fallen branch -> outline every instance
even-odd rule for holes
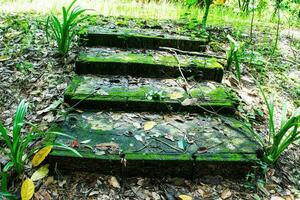
[[[198,56],[211,58],[215,58],[220,59],[227,60],[226,57],[214,55],[206,54],[198,52],[185,51],[174,48],[166,47],[159,47],[159,49],[163,50],[167,50],[173,52],[175,52],[183,54]]]

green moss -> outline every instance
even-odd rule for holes
[[[202,68],[216,69],[217,68],[223,69],[223,67],[215,58],[212,58],[208,59],[196,59],[192,61],[197,67]]]
[[[171,55],[164,56],[162,55],[155,55],[155,56],[147,54],[137,54],[129,52],[121,53],[120,53],[109,55],[100,55],[102,54],[95,55],[87,53],[81,53],[79,56],[79,61],[84,62],[96,62],[119,63],[140,63],[142,68],[143,63],[144,64],[151,65],[159,65],[171,67],[178,67],[178,63],[175,57]],[[223,69],[223,66],[215,59],[193,59],[191,60],[187,58],[180,58],[180,66],[183,67],[188,67],[195,66],[199,68],[218,69]]]
[[[176,105],[180,106],[181,102],[190,97],[183,91],[179,90],[182,94],[182,97],[178,99],[171,99],[173,92],[178,92],[177,88],[156,88],[151,85],[147,86],[138,87],[130,89],[126,87],[121,86],[115,87],[102,87],[101,91],[106,94],[99,94],[89,95],[95,91],[89,87],[94,83],[89,79],[85,80],[79,76],[75,76],[73,80],[69,85],[66,91],[65,96],[66,101],[70,103],[70,101],[76,102],[82,100],[97,102],[97,101],[102,102],[129,102],[134,103],[135,101],[137,105],[140,103],[149,103],[154,102],[163,104],[161,105],[168,104]],[[234,108],[237,103],[237,98],[235,94],[228,89],[222,86],[217,86],[213,88],[206,86],[199,86],[189,91],[192,98],[197,98],[199,103],[190,105],[191,106],[210,106],[225,107]],[[155,91],[159,91],[163,94],[164,98],[157,100],[155,99],[147,98],[147,94]],[[76,92],[76,90],[80,85],[80,91]]]
[[[253,162],[258,160],[256,154],[247,154],[231,153],[226,154],[200,154],[196,156],[196,161],[201,162],[203,161],[208,162]],[[141,160],[148,161],[146,160],[161,161],[172,161],[176,160],[181,161],[193,161],[193,156],[190,154],[166,154],[144,153],[137,153],[123,152],[126,156],[126,161],[137,160]],[[86,151],[79,151],[82,157],[90,159],[112,160],[116,160],[116,161],[120,160],[120,155],[116,154],[112,154],[96,155],[95,153]],[[52,156],[71,157],[79,157],[71,151],[61,150],[54,150],[51,154]]]
[[[75,75],[72,80],[70,84],[68,86],[65,92],[65,96],[70,96],[74,94],[76,90],[76,89],[84,79],[83,78],[83,77]]]

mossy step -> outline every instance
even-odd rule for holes
[[[223,66],[219,63],[217,59],[183,55],[178,55],[177,58],[172,54],[167,52],[150,50],[143,51],[139,50],[131,50],[123,51],[118,49],[100,48],[89,48],[80,53],[76,63],[76,72],[79,74],[91,74],[114,75],[128,75],[142,77],[177,77],[181,76],[180,69],[185,77],[191,77],[197,80],[211,80],[221,82],[223,75]]]
[[[101,112],[96,112],[90,111],[81,113],[70,113],[62,124],[58,125],[55,130],[65,133],[75,138],[76,142],[72,139],[60,136],[56,138],[56,142],[63,143],[69,146],[74,146],[74,143],[78,143],[80,147],[76,147],[83,157],[81,158],[69,151],[62,149],[55,149],[50,156],[50,163],[60,169],[94,171],[94,172],[120,174],[122,171],[121,158],[127,159],[126,173],[130,176],[142,176],[140,175],[153,176],[167,175],[176,176],[200,176],[206,174],[220,174],[230,176],[237,176],[241,175],[241,171],[249,169],[249,165],[253,164],[257,159],[256,155],[257,145],[242,128],[242,123],[230,117],[217,117],[209,115],[187,114],[164,115],[145,113]]]
[[[216,82],[203,82],[199,83],[190,81],[187,86],[183,79],[163,79],[141,78],[135,78],[120,76],[110,76],[76,75],[68,87],[65,93],[65,102],[69,103],[72,106],[76,105],[77,108],[101,109],[120,110],[126,110],[160,112],[184,111],[193,112],[201,112],[209,110],[220,113],[233,113],[238,103],[236,95],[228,88]]]
[[[193,51],[205,51],[205,46],[208,42],[208,37],[204,36],[200,38],[193,38],[181,35],[175,34],[171,34],[157,30],[153,31],[154,30],[142,29],[144,30],[138,29],[140,30],[121,28],[115,29],[111,29],[100,27],[94,26],[96,27],[90,27],[86,34],[83,37],[84,42],[85,40],[87,46],[105,46],[125,48],[134,48],[157,49],[160,47],[168,47],[177,48],[182,50]]]

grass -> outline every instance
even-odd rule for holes
[[[133,0],[78,0],[78,5],[85,9],[92,9],[87,13],[92,14],[108,16],[124,16],[136,18],[153,19],[170,19],[177,20],[181,18],[184,13],[188,13],[192,16],[201,19],[204,13],[204,9],[200,9],[196,7],[188,8],[178,3],[171,3],[166,0],[163,0],[158,3],[152,1],[146,4],[140,3]],[[34,0],[28,1],[20,0],[11,1],[5,0],[0,0],[1,7],[0,8],[0,12],[8,13],[17,12],[35,12],[48,15],[50,12],[58,14],[62,6],[72,3],[70,0],[61,1],[57,0],[48,1],[44,0]],[[210,11],[207,23],[208,26],[232,26],[239,30],[244,30],[249,28],[251,20],[251,15],[242,15],[237,12],[237,6],[229,4],[230,8],[221,6],[212,5]],[[272,20],[272,7],[264,11],[260,14],[255,14],[254,26],[259,28],[266,27],[273,27],[276,25]],[[286,26],[291,23],[300,27],[300,23],[296,21],[290,20],[289,14],[281,12],[283,13],[282,21],[282,25]]]

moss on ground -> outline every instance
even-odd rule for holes
[[[108,55],[102,55],[100,54],[92,55],[88,53],[81,53],[79,56],[78,61],[83,62],[93,62],[120,63],[141,63],[140,67],[143,67],[143,65],[158,65],[170,67],[178,67],[178,63],[176,58],[171,55],[161,55],[137,54],[129,52],[124,52]],[[205,59],[187,58],[180,58],[180,67],[194,67],[208,69],[223,69],[223,67],[216,59],[212,58]]]

